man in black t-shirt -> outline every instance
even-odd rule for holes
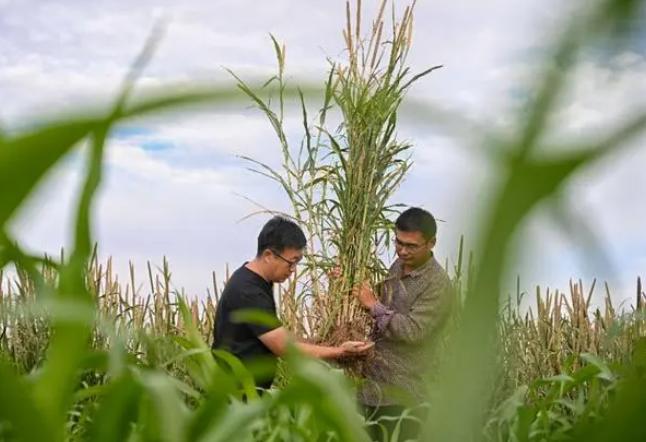
[[[288,342],[293,339],[277,318],[276,307],[273,295],[273,283],[283,283],[295,270],[296,266],[303,256],[303,250],[306,245],[306,239],[301,229],[293,222],[281,217],[274,217],[265,224],[258,237],[257,255],[253,260],[244,264],[231,275],[218,302],[215,320],[213,349],[226,349],[247,364],[255,362],[269,361],[272,369],[263,375],[256,374],[256,381],[259,387],[267,389],[271,386],[275,373],[276,358],[285,352]],[[333,359],[366,353],[373,345],[372,342],[348,341],[337,347],[317,345],[301,342],[296,342],[297,347],[303,352],[311,356],[324,359]],[[252,318],[245,319],[243,315],[245,311],[259,311],[263,313],[262,324]]]

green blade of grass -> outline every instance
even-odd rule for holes
[[[21,377],[14,373],[4,360],[0,359],[0,389],[2,396],[0,403],[0,422],[9,423],[13,434],[18,440],[26,441],[47,441],[54,430],[53,426],[54,422],[49,421],[34,401],[31,386]]]

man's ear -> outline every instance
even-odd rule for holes
[[[429,239],[427,244],[428,244],[429,251],[433,249],[433,248],[436,244],[436,236],[435,236],[430,239]]]

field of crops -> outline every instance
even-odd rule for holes
[[[585,419],[593,420],[604,411],[634,353],[638,339],[646,336],[646,294],[638,285],[635,303],[623,312],[614,309],[609,292],[605,293],[605,309],[593,308],[590,303],[595,287],[591,286],[583,293],[581,282],[571,284],[569,293],[546,293],[537,288],[532,306],[520,308],[520,299],[528,294],[518,293],[510,298],[502,312],[499,327],[501,350],[499,361],[501,368],[483,432],[484,440],[509,440],[524,434],[527,441],[571,436],[574,425]],[[86,274],[91,296],[97,304],[98,321],[91,333],[89,348],[94,355],[110,355],[118,349],[128,370],[153,372],[178,391],[175,400],[186,404],[186,413],[203,399],[201,391],[203,370],[209,370],[196,358],[203,343],[211,343],[215,309],[222,285],[213,274],[213,288],[201,299],[190,299],[171,289],[170,268],[165,260],[160,267],[149,265],[140,282],[133,267],[127,278],[122,279],[113,273],[111,260],[101,263],[93,256]],[[43,362],[51,334],[50,317],[37,309],[37,291],[34,279],[22,271],[11,277],[3,275],[0,283],[1,329],[0,349],[14,371],[23,375],[36,375]],[[101,400],[110,383],[108,360],[84,370],[67,419],[68,438],[85,441],[100,408]],[[253,417],[256,440],[275,434],[278,440],[294,438],[294,432],[302,432],[304,440],[316,439],[324,429],[313,427],[309,420],[295,421],[289,410],[308,410],[309,406],[296,402]],[[48,285],[56,286],[58,278],[56,271],[46,268],[38,274]],[[296,381],[285,371],[277,384],[284,386]],[[288,285],[282,295],[285,299],[297,299],[288,289],[296,285]],[[282,317],[289,322],[288,303],[283,303]],[[345,396],[353,397],[349,384]],[[357,426],[363,419],[356,413]],[[297,324],[289,324],[297,332]]]

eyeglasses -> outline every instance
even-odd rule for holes
[[[284,257],[279,253],[274,250],[271,250],[272,253],[283,261],[288,264],[290,269],[296,269],[302,258],[300,258],[294,261],[289,260]]]
[[[411,252],[415,252],[426,245],[426,243],[422,244],[407,243],[403,242],[397,238],[394,239],[394,244],[396,248],[401,249],[407,249]]]

